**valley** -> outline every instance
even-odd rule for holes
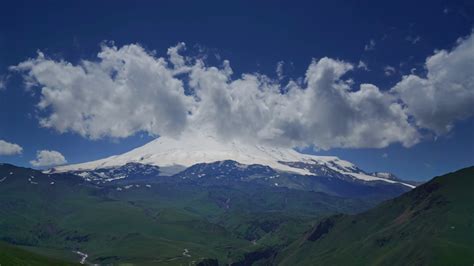
[[[316,192],[237,182],[233,184],[209,184],[205,186],[187,182],[171,182],[167,180],[136,180],[129,184],[106,183],[98,185],[71,174],[44,174],[35,170],[7,165],[1,165],[0,176],[7,177],[0,187],[0,240],[15,245],[34,248],[35,252],[47,256],[79,262],[86,258],[87,262],[103,264],[118,263],[152,264],[158,260],[177,265],[195,263],[205,259],[215,259],[222,263],[230,264],[245,260],[246,254],[266,252],[280,248],[295,240],[312,226],[314,219],[339,212],[351,213],[367,209],[375,203],[369,200],[343,198]],[[33,175],[35,184],[28,182]]]

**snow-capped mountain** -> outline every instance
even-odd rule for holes
[[[149,165],[159,167],[160,175],[174,175],[196,164],[209,163],[224,161],[234,161],[242,165],[260,165],[269,167],[278,172],[295,174],[305,176],[325,176],[364,182],[370,182],[374,181],[401,184],[411,188],[414,186],[381,175],[369,174],[363,171],[353,164],[333,156],[319,156],[304,154],[289,148],[270,147],[261,145],[252,145],[244,144],[234,141],[222,142],[211,136],[192,135],[194,136],[175,139],[167,137],[161,137],[143,146],[122,154],[91,162],[62,166],[52,169],[51,172],[74,172],[86,178],[94,177],[113,180],[121,177],[115,169],[126,165],[134,167],[133,171],[137,171],[135,164]]]

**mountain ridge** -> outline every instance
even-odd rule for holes
[[[452,173],[436,177],[424,184],[396,198],[382,203],[378,206],[365,212],[354,215],[339,215],[331,216],[321,220],[304,236],[281,252],[276,260],[279,265],[429,265],[470,265],[474,260],[474,198],[472,191],[474,184],[474,165]]]

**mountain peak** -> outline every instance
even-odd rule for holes
[[[300,153],[290,148],[274,147],[241,143],[235,140],[223,141],[208,135],[195,134],[191,136],[183,137],[176,139],[168,137],[160,137],[142,146],[125,153],[94,161],[78,164],[62,166],[52,169],[53,172],[86,171],[107,168],[119,167],[129,163],[137,163],[158,166],[166,172],[170,172],[165,169],[183,169],[199,163],[210,163],[220,161],[231,160],[246,165],[258,164],[270,167],[278,171],[287,172],[303,175],[315,175],[314,168],[319,167],[358,179],[365,181],[382,181],[394,183],[395,181],[373,175],[369,175],[350,162],[342,160],[334,156],[318,156]]]

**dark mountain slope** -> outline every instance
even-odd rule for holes
[[[474,166],[459,171],[435,178],[429,182],[395,199],[386,202],[374,209],[358,215],[343,215],[333,216],[321,221],[303,238],[295,242],[278,255],[276,263],[283,265],[472,265],[474,261]]]

